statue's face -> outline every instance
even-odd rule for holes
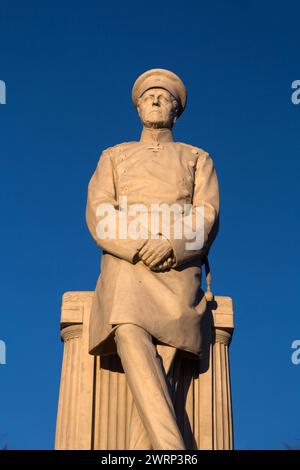
[[[145,127],[156,128],[172,128],[172,127],[176,120],[178,111],[178,104],[173,95],[163,88],[152,88],[145,91],[139,99],[137,109],[142,122]]]

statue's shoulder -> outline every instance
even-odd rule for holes
[[[195,156],[196,157],[210,157],[210,156],[209,152],[208,152],[202,148],[196,146],[188,143],[180,142],[176,142],[176,144],[177,144],[187,152],[187,154],[191,154]]]
[[[128,141],[130,142],[125,142],[114,145],[103,150],[102,154],[107,154],[111,157],[114,157],[120,154],[120,153],[129,149],[138,143],[139,142],[133,141]]]

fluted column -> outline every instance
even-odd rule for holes
[[[94,418],[95,428],[93,444],[93,448],[97,450],[103,450],[108,449],[113,450],[124,449],[128,448],[129,440],[129,425],[131,409],[133,405],[133,401],[119,357],[115,355],[111,356],[97,357],[96,362],[94,390],[95,390],[94,403]]]
[[[61,331],[61,337],[64,343],[64,348],[62,370],[58,409],[57,420],[56,449],[72,449],[76,448],[78,429],[78,417],[79,419],[78,409],[79,401],[75,398],[78,396],[80,375],[80,364],[79,360],[81,351],[82,324],[76,324],[65,327]]]
[[[233,449],[233,436],[232,417],[231,394],[229,359],[229,354],[228,349],[231,341],[232,333],[230,330],[215,328],[215,341],[213,345],[212,357],[213,363],[213,413],[214,419],[213,434],[214,450],[229,450]]]
[[[67,292],[63,297],[61,316],[61,338],[64,344],[61,378],[56,428],[55,449],[91,449],[92,435],[92,422],[94,371],[94,365],[95,359],[88,354],[88,326],[91,304],[94,292]]]
[[[214,301],[209,303],[208,307],[211,323],[211,337],[207,338],[210,344],[208,348],[206,357],[199,363],[197,372],[194,376],[193,382],[194,410],[194,435],[196,448],[203,450],[229,450],[233,449],[233,434],[229,358],[229,347],[233,333],[234,328],[232,299],[230,297],[216,296]],[[186,369],[191,366],[187,364]]]

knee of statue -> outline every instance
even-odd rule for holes
[[[115,342],[118,343],[122,342],[122,344],[127,343],[127,342],[131,344],[132,344],[139,334],[143,333],[144,331],[142,328],[134,324],[124,323],[126,324],[119,324],[115,332]]]

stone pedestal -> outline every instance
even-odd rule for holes
[[[123,450],[128,448],[128,436],[130,409],[133,405],[131,394],[118,356],[94,357],[88,354],[88,330],[89,316],[94,292],[68,292],[63,295],[61,322],[61,337],[64,343],[64,349],[57,419],[55,449],[98,449]],[[216,296],[214,301],[210,302],[206,317],[208,335],[204,358],[199,362],[185,357],[182,376],[178,385],[180,392],[175,408],[182,434],[188,449],[228,450],[233,448],[233,438],[229,356],[228,351],[233,331],[233,308],[231,298]]]

